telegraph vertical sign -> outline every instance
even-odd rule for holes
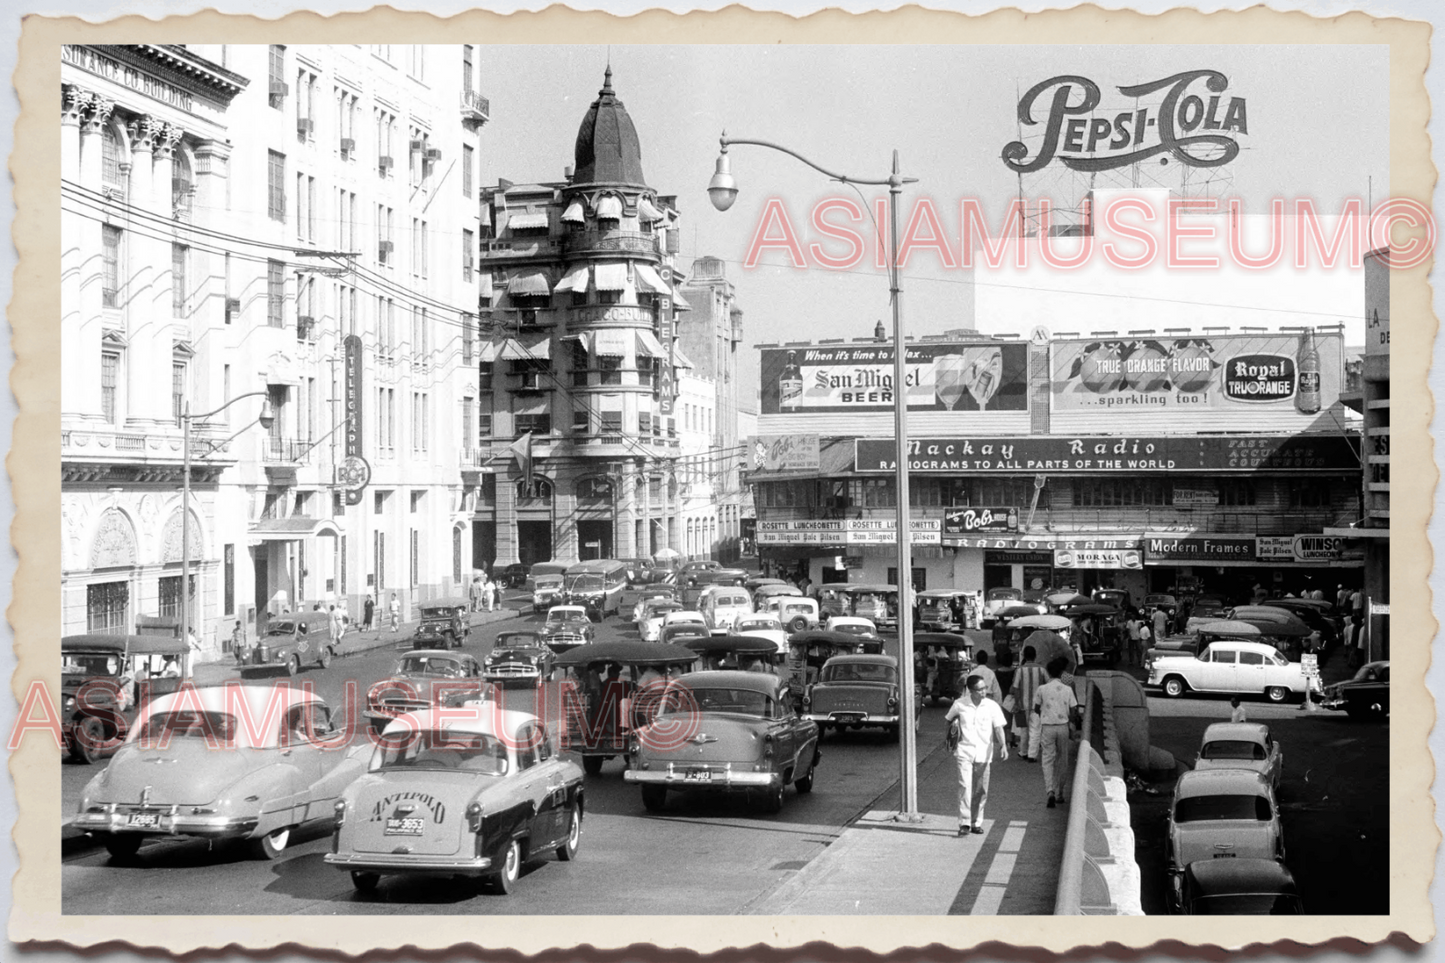
[[[355,506],[361,502],[363,492],[370,479],[370,468],[362,453],[363,421],[363,346],[359,335],[349,335],[344,340],[344,372],[343,397],[345,420],[343,428],[345,457],[338,469],[338,482],[346,491],[346,504]]]

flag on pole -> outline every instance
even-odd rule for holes
[[[530,430],[506,449],[513,457],[523,477],[527,490],[531,491],[533,479],[532,432]]]

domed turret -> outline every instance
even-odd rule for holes
[[[640,142],[635,127],[622,102],[617,99],[611,83],[612,72],[609,64],[605,72],[604,85],[581,123],[575,144],[575,174],[572,182],[574,186],[606,183],[646,187],[641,164]]]

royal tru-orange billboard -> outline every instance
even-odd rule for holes
[[[1310,430],[1322,419],[1339,421],[1338,396],[1342,379],[1342,340],[1338,329],[1305,329],[1269,333],[1168,337],[1096,337],[1054,341],[1051,345],[1051,428],[1058,432],[1102,430],[1128,423],[1131,431],[1149,427],[1186,429],[1193,432],[1228,430]]]

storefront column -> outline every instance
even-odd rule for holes
[[[80,218],[78,230],[79,265],[77,283],[79,287],[79,322],[74,355],[64,354],[68,370],[75,376],[61,379],[70,386],[74,408],[68,410],[97,423],[105,422],[101,406],[101,347],[105,324],[102,225],[107,218],[86,218]],[[76,101],[81,120],[79,143],[79,182],[85,191],[100,192],[103,181],[103,130],[113,112],[114,104],[92,93],[77,90]]]
[[[637,503],[636,486],[638,475],[636,465],[630,461],[621,463],[621,483],[615,496],[616,514],[614,545],[614,558],[630,558],[637,557],[635,538],[635,523],[637,516]]]
[[[195,146],[193,171],[194,189],[192,212],[193,224],[199,212],[223,212],[229,210],[228,179],[228,162],[231,146],[223,142],[211,140],[201,142]],[[220,253],[215,255],[192,249],[192,269],[197,279],[192,286],[197,295],[190,305],[192,312],[208,325],[224,323],[225,300],[230,294],[230,278],[226,276],[226,257]]]
[[[173,311],[169,302],[169,286],[162,283],[162,265],[170,265],[170,241],[163,239],[164,233],[155,231],[153,223],[127,223],[126,251],[121,263],[124,279],[122,297],[127,304],[126,313],[130,338],[128,376],[128,422],[175,425],[169,389],[173,343],[171,338]],[[131,122],[128,129],[131,141],[131,170],[129,179],[129,201],[134,210],[154,214],[154,147],[165,126],[150,115]],[[154,233],[162,233],[162,238],[151,237]]]

